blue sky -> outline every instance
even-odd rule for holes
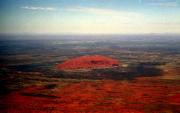
[[[67,33],[76,34],[129,34],[160,33],[180,33],[180,0],[0,0],[0,14],[1,18],[0,23],[0,33],[4,33],[8,34],[10,33],[17,34],[21,33],[26,34],[69,34]]]

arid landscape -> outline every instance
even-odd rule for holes
[[[26,36],[1,36],[0,43],[0,77],[0,112],[3,113],[115,113],[113,112],[122,113],[180,113],[180,53],[180,42],[179,35],[166,35],[118,35],[96,36],[86,35],[74,36],[27,36],[26,40],[22,39]]]
[[[0,113],[180,113],[180,0],[0,0]]]

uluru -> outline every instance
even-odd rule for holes
[[[119,61],[115,59],[110,58],[110,57],[99,55],[85,55],[87,56],[82,56],[70,59],[66,61],[64,61],[64,62],[57,65],[57,69],[60,70],[65,70],[63,71],[70,70],[74,70],[89,69],[93,69],[106,68],[110,68],[119,66]]]

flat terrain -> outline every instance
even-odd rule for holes
[[[0,74],[1,78],[0,81],[1,85],[0,90],[0,112],[5,113],[85,113],[83,112],[92,113],[112,113],[116,112],[125,113],[176,113],[180,112],[180,49],[180,41],[179,36],[154,36],[145,35],[141,36],[64,36],[54,37],[54,39],[48,40],[47,36],[32,37],[26,36],[29,40],[24,40],[18,37],[7,37],[15,39],[3,40],[3,36],[1,36],[0,49]],[[121,65],[117,67],[87,70],[69,71],[57,70],[56,66],[60,63],[76,57],[84,56],[85,55],[103,55],[117,60],[121,62]]]

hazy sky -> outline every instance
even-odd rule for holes
[[[70,33],[81,34],[98,34],[117,34],[152,33],[180,33],[180,0],[0,0],[0,33],[26,33],[57,34],[66,34]]]

